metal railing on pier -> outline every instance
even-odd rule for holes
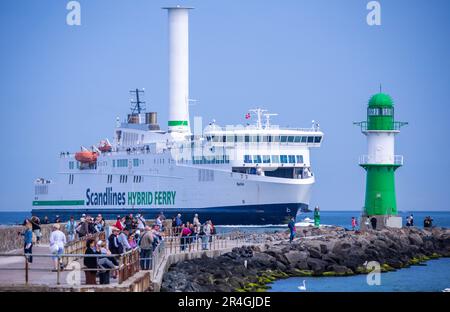
[[[201,252],[211,250],[221,250],[256,243],[253,241],[248,239],[248,236],[243,233],[227,233],[225,234],[203,235],[182,236],[180,235],[165,236],[163,240],[155,249],[152,253],[151,263],[152,279],[155,278],[161,268],[161,264],[166,256],[177,254]],[[173,227],[170,232],[175,233],[178,231]]]
[[[88,234],[76,240],[68,242],[64,247],[64,254],[84,254],[86,249],[86,241],[89,239],[101,240],[105,240],[105,236],[106,236],[104,231],[100,232],[99,232],[92,234]],[[71,261],[76,260],[76,258],[65,257],[63,260],[64,265],[68,265],[70,260]]]
[[[13,254],[7,253],[0,254],[0,257],[24,257],[24,267],[22,268],[5,267],[5,268],[0,267],[0,270],[5,270],[9,271],[14,270],[24,270],[24,278],[25,284],[29,284],[29,273],[33,271],[40,272],[56,273],[56,284],[61,286],[61,273],[66,272],[78,271],[81,272],[89,271],[102,272],[108,271],[112,272],[117,271],[117,278],[118,284],[121,284],[136,273],[140,271],[139,256],[139,249],[135,248],[122,254],[112,254],[108,255],[102,254],[62,254],[58,255],[50,254]],[[79,267],[70,268],[71,266],[67,269],[61,269],[60,265],[56,270],[50,267],[42,268],[37,268],[35,267],[31,268],[29,262],[27,261],[28,257],[39,258],[57,258],[58,263],[63,262],[71,263],[75,260],[63,260],[69,258],[83,259],[88,258],[114,258],[118,259],[118,266],[114,268],[99,267],[95,268]]]

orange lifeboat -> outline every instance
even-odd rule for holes
[[[101,141],[98,146],[98,151],[99,149],[102,153],[111,152],[112,150],[112,146],[108,140],[103,140],[105,141]]]
[[[83,163],[85,163],[92,164],[96,162],[98,157],[98,153],[97,152],[85,151],[80,151],[75,154],[75,159],[80,162]]]

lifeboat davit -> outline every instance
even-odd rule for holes
[[[100,142],[98,146],[98,149],[103,153],[107,152],[111,152],[112,150],[112,146],[109,141],[108,139],[105,140]]]
[[[98,153],[97,152],[85,151],[80,151],[75,154],[75,159],[80,162],[83,163],[85,163],[92,164],[96,162],[98,157]]]

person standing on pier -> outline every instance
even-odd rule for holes
[[[128,251],[132,249],[130,245],[128,240],[130,231],[126,228],[119,234],[118,239],[118,240],[123,247],[123,252],[124,252]]]
[[[25,230],[23,234],[22,234],[24,237],[24,254],[31,254],[27,258],[28,263],[32,263],[32,261],[33,259],[31,255],[32,253],[33,239],[32,224],[28,219],[26,220],[25,221]]]
[[[183,251],[186,249],[186,245],[188,244],[189,237],[191,233],[190,229],[184,224],[181,225],[180,242],[180,250]]]
[[[50,222],[48,218],[48,216],[45,216],[43,220],[42,224],[49,224]]]
[[[56,272],[58,270],[58,266],[62,267],[62,263],[60,257],[58,256],[64,253],[64,247],[66,243],[66,238],[65,234],[61,231],[60,230],[60,225],[59,223],[55,223],[54,225],[53,223],[53,230],[50,236],[50,248],[51,252],[56,256],[53,257],[55,269]]]
[[[290,231],[290,233],[289,242],[292,243],[292,242],[295,237],[296,231],[295,222],[295,218],[293,217],[291,217],[291,219],[288,225],[288,227]]]
[[[122,229],[123,231],[122,219],[120,216],[117,216],[117,221],[116,219],[115,227],[121,231]]]
[[[151,259],[152,249],[154,238],[150,227],[146,226],[143,234],[140,240],[140,259],[141,269],[144,270],[149,270],[151,263]]]
[[[69,242],[73,241],[75,238],[76,230],[77,226],[77,222],[75,221],[73,216],[71,216],[69,221],[67,223],[65,227],[66,227],[66,231],[68,234],[68,238]]]
[[[200,227],[201,225],[200,221],[199,220],[198,214],[195,214],[193,220],[194,227],[195,226]]]
[[[36,239],[36,243],[38,244],[40,243],[41,235],[40,219],[36,216],[32,216],[32,217],[30,220],[30,221],[32,225],[32,230],[35,235]]]

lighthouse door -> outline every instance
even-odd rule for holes
[[[382,207],[382,199],[381,194],[377,194],[376,198],[375,199],[375,203],[374,208],[375,214],[383,214]]]

